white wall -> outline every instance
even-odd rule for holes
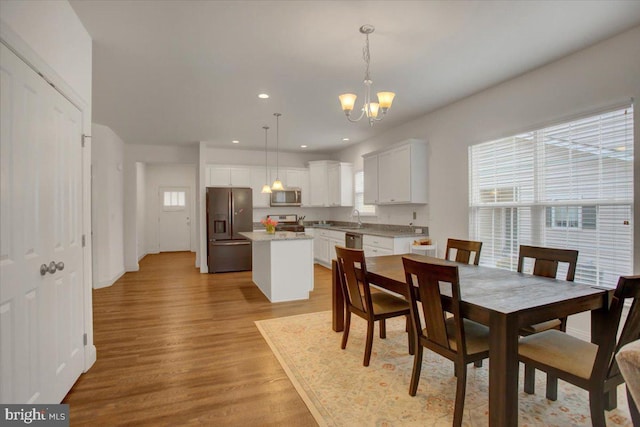
[[[145,254],[138,251],[144,247],[138,243],[141,239],[145,239],[144,230],[139,227],[143,224],[138,219],[138,198],[144,198],[143,186],[138,184],[139,168],[136,163],[157,164],[198,164],[198,147],[136,145],[127,140],[125,146],[124,179],[124,255],[126,271],[135,271],[139,269],[138,261]]]
[[[109,127],[93,123],[92,130],[92,194],[92,210],[93,288],[100,288],[112,285],[124,272],[123,241],[123,210],[124,206],[123,187],[123,171],[124,143]]]
[[[620,35],[445,107],[399,127],[390,130],[384,134],[338,153],[339,160],[355,163],[356,169],[362,167],[361,155],[405,139],[415,137],[429,142],[429,205],[415,207],[418,211],[418,223],[428,225],[431,237],[437,242],[444,243],[448,237],[468,238],[468,149],[470,145],[511,135],[627,101],[631,98],[640,99],[640,26]],[[639,182],[640,170],[640,109],[636,104],[635,113],[635,183]],[[640,272],[640,226],[634,228],[634,267],[636,273]],[[634,224],[640,224],[640,185],[635,185]],[[390,218],[405,221],[407,208],[391,208]],[[588,334],[588,322],[580,321],[568,324]],[[439,243],[440,253],[445,247]]]
[[[0,39],[49,81],[82,111],[82,124],[83,134],[91,135],[92,39],[67,1],[34,0],[30,1],[2,0],[0,4]],[[83,234],[88,238],[83,253],[83,263],[84,269],[83,288],[84,330],[87,335],[87,344],[85,348],[85,371],[91,367],[96,359],[96,351],[93,341],[93,322],[91,282],[92,274],[91,233],[91,190],[90,186],[91,142],[89,139],[82,154],[83,168]]]
[[[146,164],[137,161],[135,165],[136,169],[136,194],[141,195],[145,193],[146,183]],[[145,197],[137,197],[136,204],[136,230],[144,230],[144,227],[146,219],[146,202]],[[146,249],[146,239],[144,233],[136,233],[136,255],[138,261],[144,257],[147,254]],[[124,256],[124,248],[123,250],[123,258]]]
[[[195,216],[196,164],[146,164],[145,206],[146,205],[144,237],[146,246],[146,253],[159,253],[159,239],[158,220],[160,213],[159,188],[164,187],[188,187],[189,201],[190,210],[189,217],[193,219]],[[195,252],[197,247],[195,221],[191,221],[192,226],[190,231],[191,251]]]

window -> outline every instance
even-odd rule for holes
[[[615,286],[620,275],[631,274],[633,270],[633,232],[631,219],[633,210],[633,107],[624,108],[469,147],[470,211],[471,239],[484,241],[481,264],[516,270],[520,244],[573,249],[579,250],[576,281],[596,285]]]
[[[354,208],[358,210],[362,216],[376,216],[376,205],[364,205],[364,171],[357,171],[354,176],[354,186],[355,190],[354,201]]]
[[[164,191],[163,198],[163,211],[183,210],[185,207],[185,199],[186,193],[183,191]]]

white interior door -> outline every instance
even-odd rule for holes
[[[159,190],[159,225],[158,229],[159,239],[159,252],[180,251],[189,251],[191,247],[190,214],[189,187],[161,187]]]
[[[84,360],[83,328],[82,197],[82,183],[81,112],[7,48],[1,44],[0,77],[0,160],[1,199],[0,302],[0,401],[4,403],[59,403],[82,372]],[[55,266],[41,274],[41,268],[53,262]]]

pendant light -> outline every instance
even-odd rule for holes
[[[266,124],[263,128],[265,131],[265,183],[262,188],[261,193],[265,194],[269,194],[272,193],[271,189],[268,183],[269,180],[268,175],[267,149],[267,132],[269,128]]]
[[[274,117],[275,115],[277,124],[276,129],[276,139],[277,143],[276,148],[276,179],[271,186],[271,190],[283,190],[284,188],[281,181],[279,179],[279,117],[283,114],[279,113],[274,113]]]

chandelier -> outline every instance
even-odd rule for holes
[[[370,62],[369,39],[369,34],[373,33],[375,29],[373,25],[362,25],[359,30],[365,37],[365,45],[363,49],[363,58],[366,64],[364,81],[365,89],[365,97],[363,106],[359,117],[355,119],[351,117],[351,113],[354,107],[357,95],[352,93],[347,93],[339,95],[341,106],[349,121],[356,122],[362,119],[366,114],[370,126],[373,126],[375,121],[381,121],[383,117],[387,112],[391,105],[395,96],[393,92],[377,92],[378,102],[371,102],[371,89],[372,81],[370,77]],[[380,117],[377,116],[381,113]]]

